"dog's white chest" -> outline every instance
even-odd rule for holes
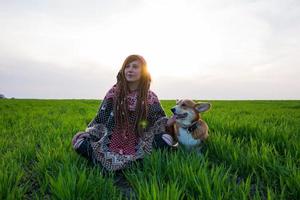
[[[201,143],[201,140],[197,140],[193,138],[191,133],[186,129],[179,127],[179,132],[178,139],[179,143],[183,144],[185,146],[189,147],[193,146],[198,145]]]

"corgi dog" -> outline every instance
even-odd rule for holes
[[[201,113],[205,112],[211,108],[211,104],[206,102],[197,103],[191,100],[184,99],[182,100],[177,100],[175,106],[171,109],[173,116],[168,119],[167,125],[167,129],[166,129],[169,134],[165,134],[162,136],[165,141],[173,146],[177,146],[179,142],[182,145],[188,149],[199,146],[202,142],[208,138],[208,126],[205,121],[201,118]]]

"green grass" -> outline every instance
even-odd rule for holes
[[[144,159],[143,164],[136,164],[132,168],[125,170],[125,176],[134,189],[139,199],[300,199],[300,101],[210,101],[213,106],[211,110],[203,115],[210,128],[209,132],[210,136],[204,147],[202,156],[187,152],[182,149],[173,152],[155,151]],[[113,184],[113,173],[106,176],[100,173],[100,167],[89,165],[87,160],[76,153],[71,146],[71,139],[76,132],[84,130],[96,114],[100,101],[94,100],[11,100],[5,99],[0,101],[0,126],[1,130],[0,149],[0,199],[122,199],[121,191]],[[176,101],[161,101],[167,115],[171,114],[170,109]]]

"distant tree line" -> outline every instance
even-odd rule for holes
[[[10,99],[6,97],[5,96],[4,94],[0,94],[0,99]],[[16,99],[13,97],[9,98],[12,99]]]

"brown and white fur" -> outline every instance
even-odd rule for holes
[[[168,124],[168,131],[172,136],[173,140],[173,144],[180,144],[184,146],[188,149],[199,146],[202,142],[208,138],[208,126],[205,121],[201,118],[201,113],[205,112],[211,108],[211,104],[205,102],[197,103],[191,100],[186,99],[182,100],[177,100],[175,105],[171,110],[174,114],[172,118],[169,119]]]

